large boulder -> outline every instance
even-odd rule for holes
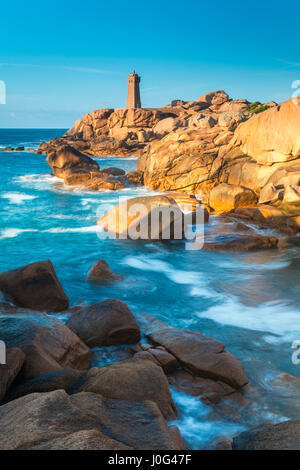
[[[209,198],[209,205],[217,212],[229,212],[232,210],[243,207],[254,207],[257,203],[257,197],[254,191],[251,190],[251,189],[236,185],[231,185],[223,183],[214,187],[210,193]]]
[[[239,126],[236,132],[233,144],[240,145],[244,153],[250,156],[258,163],[264,165],[271,165],[277,162],[284,162],[295,159],[300,156],[300,136],[299,132],[300,126],[300,107],[292,98],[290,100],[254,116],[244,123]]]
[[[175,411],[175,407],[170,393],[168,381],[161,367],[157,365],[152,361],[139,359],[131,359],[118,362],[112,363],[104,367],[98,368],[93,368],[86,372],[70,389],[70,393],[87,392],[97,393],[107,398],[122,400],[139,401],[150,400],[156,403],[165,418],[174,419],[176,415]]]
[[[242,112],[234,111],[227,111],[229,112],[224,112],[219,115],[218,120],[218,124],[222,127],[227,129],[231,131],[235,130],[239,123],[243,122],[246,119],[244,114]]]
[[[72,128],[68,130],[65,134],[65,136],[70,136],[75,137],[81,139],[87,139],[93,137],[91,136],[104,135],[108,133],[107,120],[114,110],[112,109],[101,109],[99,110],[95,110],[88,114],[87,113],[83,115],[82,119],[76,121]]]
[[[189,193],[196,193],[203,190],[210,181],[211,167],[218,153],[218,148],[215,144],[215,140],[219,135],[222,129],[218,126],[206,128],[179,128],[175,131],[168,134],[160,140],[155,140],[148,145],[144,153],[138,160],[137,171],[144,171],[144,184],[151,189],[165,190],[170,191],[185,191]]]
[[[21,370],[25,360],[25,353],[18,348],[9,348],[6,352],[6,364],[0,364],[0,402],[2,401],[13,382]]]
[[[235,100],[229,100],[221,105],[218,110],[218,112],[232,112],[230,111],[239,112],[245,112],[247,109],[249,102],[245,99],[239,99]]]
[[[97,224],[101,226],[110,233],[120,238],[125,239],[131,238],[136,239],[149,239],[153,240],[166,239],[182,239],[184,235],[183,214],[176,202],[171,198],[162,195],[160,196],[150,196],[133,198],[123,202],[114,207],[98,220]]]
[[[48,312],[56,312],[64,310],[68,308],[69,302],[68,298],[63,289],[57,277],[51,261],[46,261],[38,262],[12,270],[0,273],[0,290],[11,297],[16,304],[26,308]]]
[[[152,128],[161,118],[161,113],[157,110],[150,110],[139,108],[131,109],[124,108],[120,109],[116,109],[109,117],[108,120],[108,124],[109,128],[125,128]]]
[[[189,127],[194,127],[204,129],[209,129],[215,126],[216,125],[216,121],[213,117],[209,115],[205,115],[201,113],[200,113],[193,115],[188,121]]]
[[[96,347],[112,345],[129,344],[138,342],[140,339],[140,329],[133,315],[127,305],[122,301],[113,299],[109,299],[101,302],[94,303],[73,313],[67,322],[67,326],[82,339],[84,343],[91,347]]]
[[[204,103],[208,105],[206,106],[220,106],[224,103],[227,102],[229,98],[227,94],[222,90],[217,90],[219,91],[210,92],[200,96],[196,101],[197,102]]]
[[[50,153],[47,158],[47,162],[52,170],[54,175],[58,177],[63,178],[68,177],[70,182],[71,174],[78,175],[85,175],[91,177],[99,171],[99,165],[92,159],[78,150],[69,145],[64,145],[59,147],[54,151]],[[77,184],[82,181],[76,181]]]
[[[66,326],[61,321],[54,317],[33,311],[18,309],[8,306],[0,305],[0,324],[1,338],[5,343],[8,348],[19,348],[25,353],[26,357],[24,368],[24,378],[29,379],[48,372],[64,368],[85,369],[89,367],[91,353],[89,348]]]
[[[163,136],[170,132],[174,131],[175,130],[182,125],[182,122],[177,118],[172,117],[168,117],[168,118],[163,119],[156,124],[153,128],[154,133],[160,135],[158,136]]]
[[[60,390],[47,393],[34,393],[10,402],[0,408],[0,449],[6,450],[46,449],[79,450],[144,450],[149,449],[154,450],[185,449],[177,428],[168,426],[156,404],[150,401],[143,401],[139,402],[112,400],[105,399],[99,395],[91,393],[82,393],[72,396],[67,395],[65,391]]]
[[[248,431],[242,433],[233,438],[233,449],[240,450],[300,450],[300,419],[295,419],[275,424],[267,425]]]
[[[249,382],[245,375],[242,365],[226,350],[224,345],[218,341],[202,334],[196,331],[163,327],[147,334],[147,337],[156,345],[164,346],[166,350],[176,357],[183,367],[201,377],[208,378],[223,382],[234,388],[239,389]]]

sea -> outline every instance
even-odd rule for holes
[[[91,303],[109,298],[116,298],[126,302],[137,318],[153,317],[170,326],[195,330],[219,340],[241,362],[250,381],[247,412],[237,409],[235,413],[212,413],[212,408],[195,397],[171,388],[172,394],[178,410],[178,418],[175,422],[190,449],[212,448],[216,440],[231,437],[245,430],[271,422],[276,423],[294,418],[300,418],[300,365],[297,360],[297,340],[300,346],[300,239],[295,237],[281,243],[277,250],[242,253],[232,252],[210,252],[202,250],[188,250],[182,241],[149,242],[108,239],[95,222],[113,205],[132,197],[155,194],[145,188],[133,188],[116,191],[89,192],[64,185],[63,181],[52,175],[45,156],[26,152],[0,152],[0,271],[4,271],[34,262],[50,259],[69,299],[71,306]],[[40,142],[61,136],[67,129],[1,129],[0,134],[0,148],[21,146],[37,148]],[[93,263],[100,259],[106,260],[113,271],[123,276],[122,281],[108,285],[95,285],[86,281],[86,275]],[[101,167],[112,166],[133,172],[136,168],[137,157],[100,156],[94,157]],[[115,359],[113,354],[108,354],[106,359],[99,360],[98,366]],[[222,224],[217,216],[211,218],[210,226]]]

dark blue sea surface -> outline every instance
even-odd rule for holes
[[[240,418],[220,416],[218,420],[210,418],[210,409],[196,398],[173,390],[173,395],[179,409],[178,425],[190,448],[204,448],[216,437],[231,435],[269,420],[276,422],[300,416],[300,397],[289,383],[289,376],[285,376],[285,385],[274,381],[282,372],[300,376],[300,366],[292,363],[292,342],[300,339],[300,244],[297,238],[288,243],[282,243],[279,249],[253,253],[219,253],[185,249],[185,244],[178,241],[159,243],[125,241],[108,239],[96,225],[97,219],[121,199],[154,193],[144,188],[134,188],[114,192],[110,191],[89,192],[73,189],[52,175],[45,156],[26,152],[0,152],[0,272],[36,261],[50,259],[70,299],[71,306],[114,298],[124,300],[138,317],[149,315],[175,327],[194,329],[215,338],[224,343],[229,351],[242,363],[251,382],[252,412]],[[0,130],[0,146],[14,146],[37,147],[39,142],[61,136],[66,130],[14,130]],[[93,263],[100,259],[106,260],[115,272],[125,277],[121,282],[105,286],[91,284],[86,281],[86,274]],[[117,166],[127,171],[135,170],[137,159],[133,157],[124,158],[112,157],[96,157],[100,167]],[[219,217],[211,217],[210,227],[220,224]]]

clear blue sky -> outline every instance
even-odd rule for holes
[[[242,1],[158,0],[144,1],[61,0],[25,1],[16,0],[1,2],[0,53],[0,80],[5,81],[7,88],[7,105],[0,105],[0,127],[69,127],[85,112],[104,107],[124,107],[126,100],[126,77],[133,68],[142,76],[141,89],[143,107],[156,107],[167,103],[174,99],[194,99],[206,92],[222,88],[233,98],[246,98],[251,101],[258,100],[265,102],[271,100],[282,101],[289,98],[292,92],[291,85],[294,80],[300,80],[300,68],[299,1]]]

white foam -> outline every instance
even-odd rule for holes
[[[23,201],[31,200],[36,198],[36,196],[25,194],[23,193],[13,192],[2,193],[1,197],[5,199],[8,199],[10,204],[22,204],[25,202]]]
[[[227,269],[236,269],[240,270],[243,269],[259,271],[277,270],[284,269],[290,266],[291,262],[289,261],[276,261],[267,263],[257,264],[248,264],[245,262],[240,262],[223,261],[215,263],[219,266],[219,267]]]
[[[245,427],[239,424],[212,420],[209,419],[210,407],[202,403],[197,397],[193,397],[181,392],[176,391],[171,386],[172,396],[174,401],[181,413],[182,418],[174,422],[179,429],[182,436],[189,444],[192,449],[200,449],[218,437],[225,436],[231,436],[246,429]]]
[[[144,257],[138,257],[128,256],[123,261],[123,263],[140,270],[157,272],[162,273],[172,281],[177,284],[188,285],[192,286],[191,289],[191,295],[195,296],[198,295],[207,298],[215,298],[219,295],[210,288],[207,280],[201,272],[185,271],[173,268],[170,264],[156,258]]]
[[[242,304],[232,297],[223,302],[222,304],[214,306],[203,312],[196,314],[201,318],[207,318],[222,324],[246,329],[256,331],[268,333],[272,335],[277,335],[273,339],[274,344],[278,343],[280,340],[290,342],[293,338],[296,339],[300,337],[300,314],[299,310],[283,303],[277,302],[268,302],[254,307]],[[271,343],[272,336],[266,335],[264,339]]]
[[[3,229],[0,233],[0,239],[13,238],[14,238],[21,234],[25,232],[36,232],[39,230],[33,229],[27,229],[9,228],[5,228],[7,229]]]
[[[103,228],[97,225],[92,225],[94,226],[78,227],[70,228],[58,227],[47,229],[42,232],[53,233],[93,233],[102,232]]]
[[[57,182],[61,182],[63,181],[59,178],[49,173],[45,174],[28,174],[13,178],[15,182],[26,183],[30,183],[35,182],[33,183],[48,182],[52,183]]]

